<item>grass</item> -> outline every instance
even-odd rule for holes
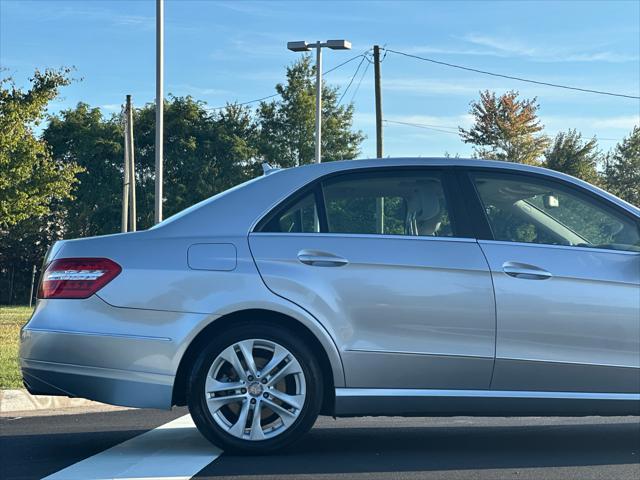
[[[0,389],[11,389],[22,388],[22,382],[18,359],[18,353],[20,334],[20,329],[27,321],[31,315],[32,309],[28,307],[19,306],[0,306]]]

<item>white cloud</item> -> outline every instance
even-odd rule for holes
[[[463,40],[474,45],[489,48],[488,55],[525,57],[536,61],[547,62],[602,62],[617,63],[638,61],[638,54],[633,55],[605,50],[599,51],[577,51],[571,48],[548,45],[532,45],[515,38],[505,38],[471,33],[462,37]]]
[[[99,107],[102,110],[110,112],[117,112],[121,111],[122,107],[122,105],[118,104],[104,104]]]
[[[203,87],[197,86],[190,84],[176,84],[168,86],[168,90],[172,93],[178,94],[200,95],[205,96],[209,96],[228,95],[232,93],[228,90],[208,87]]]
[[[429,80],[422,78],[395,78],[385,78],[383,82],[383,88],[390,91],[407,92],[418,94],[446,94],[457,95],[476,96],[480,89],[477,86],[462,82],[458,80],[449,82],[445,81]]]
[[[541,115],[541,119],[546,128],[552,130],[565,130],[570,128],[574,128],[583,132],[593,132],[619,130],[623,135],[632,130],[634,126],[640,125],[640,115],[599,116],[565,116]]]

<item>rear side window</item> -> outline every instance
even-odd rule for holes
[[[514,174],[479,174],[473,174],[473,179],[495,239],[503,241],[598,248],[633,251],[640,251],[640,235],[637,223],[611,209],[606,202],[563,186],[556,182]]]
[[[442,176],[438,171],[417,171],[361,172],[341,174],[323,181],[307,194],[298,194],[269,216],[259,231],[289,233],[316,233],[367,234],[447,237],[455,235]]]
[[[339,176],[322,183],[327,219],[328,233],[375,234],[447,237],[453,236],[450,216],[443,185],[439,174],[426,172],[391,172],[387,174],[376,174],[356,173]]]
[[[320,232],[318,212],[315,200],[315,194],[312,192],[305,195],[298,200],[288,205],[278,213],[272,217],[270,221],[262,228],[262,231],[269,232],[294,233],[315,233]]]

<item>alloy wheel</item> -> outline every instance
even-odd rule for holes
[[[286,430],[295,422],[303,408],[306,397],[306,381],[301,365],[290,351],[273,341],[262,339],[247,339],[235,343],[224,349],[213,361],[207,373],[204,393],[207,407],[215,422],[228,433],[239,439],[257,441],[273,438]]]

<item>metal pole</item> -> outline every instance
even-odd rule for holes
[[[136,179],[135,172],[134,149],[133,126],[133,112],[132,108],[131,95],[127,95],[126,100],[127,109],[126,110],[127,120],[126,124],[127,132],[126,136],[128,140],[129,172],[129,188],[130,198],[129,207],[130,231],[136,232]]]
[[[374,45],[373,53],[374,59],[374,78],[375,100],[376,122],[376,158],[383,158],[382,106],[381,91],[380,64],[380,49],[378,45]],[[384,233],[384,197],[377,198],[376,207],[377,232],[381,234]]]
[[[130,179],[129,166],[129,152],[128,131],[128,114],[125,106],[123,126],[124,140],[124,154],[123,177],[122,209],[121,218],[121,232],[126,233],[128,230],[128,223],[129,201],[130,193],[129,189],[130,187],[129,183]]]
[[[373,53],[374,59],[374,74],[375,96],[376,126],[376,152],[377,158],[383,158],[383,133],[382,110],[381,85],[380,58],[380,49],[378,45],[375,45]]]
[[[30,293],[29,302],[29,308],[33,307],[32,306],[32,303],[34,291],[35,278],[36,272],[36,267],[37,266],[33,265],[32,272],[32,276]]]
[[[316,45],[317,52],[316,69],[316,108],[315,143],[315,163],[321,163],[321,128],[322,114],[321,110],[322,106],[322,49],[321,42],[317,42]]]
[[[164,42],[163,21],[164,13],[163,0],[156,0],[156,121],[155,144],[155,168],[156,172],[155,181],[155,206],[154,219],[155,223],[161,222],[163,217],[162,207],[163,189],[163,75],[164,71],[163,46]]]

